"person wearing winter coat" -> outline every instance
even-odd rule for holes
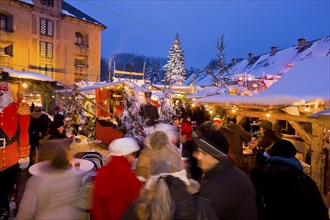
[[[50,139],[63,138],[67,138],[66,134],[65,133],[64,124],[63,120],[54,120],[49,124],[48,129],[46,133],[44,138],[42,139]]]
[[[248,173],[247,166],[244,161],[243,150],[243,142],[247,143],[247,142],[251,141],[252,137],[252,135],[248,132],[244,130],[242,126],[236,124],[237,120],[235,116],[231,115],[227,117],[227,122],[225,127],[220,128],[227,137],[230,145],[229,150],[229,154],[232,156],[236,163],[239,168],[245,172]]]
[[[72,141],[69,139],[58,139],[54,140],[50,140],[46,143],[53,152],[53,156],[49,163],[44,163],[39,172],[30,177],[26,184],[25,190],[19,208],[16,220],[36,219],[75,219],[79,214],[79,210],[74,205],[78,198],[77,189],[79,188],[81,181],[81,173],[76,171],[72,167],[71,160],[69,154],[69,147]]]
[[[142,184],[131,170],[131,164],[135,157],[136,152],[139,150],[139,146],[136,140],[133,138],[124,137],[112,141],[109,146],[109,149],[111,157],[106,165],[98,169],[95,179],[95,188],[93,200],[93,206],[91,210],[91,218],[97,220],[118,220],[129,206],[130,206],[133,200],[139,196],[139,192]]]
[[[253,184],[248,176],[234,164],[234,162],[228,154],[229,148],[228,140],[222,132],[211,130],[201,134],[194,139],[197,146],[197,149],[194,154],[198,161],[198,166],[202,169],[204,174],[201,182],[201,186],[198,195],[210,199],[213,207],[217,214],[219,220],[253,220],[257,219],[257,212],[255,198],[255,192]]]
[[[295,219],[304,220],[329,220],[328,212],[319,190],[316,184],[308,175],[304,174],[302,166],[298,159],[295,158],[296,150],[293,144],[289,141],[281,139],[275,142],[271,147],[269,151],[269,155],[264,164],[258,164],[251,170],[251,178],[255,186],[257,193],[256,199],[258,206],[258,215],[260,220],[276,220],[280,219],[287,220]]]
[[[189,172],[193,179],[198,180],[201,178],[201,170],[198,168],[196,159],[193,157],[193,153],[195,149],[195,144],[193,138],[193,128],[191,124],[191,119],[189,115],[184,115],[183,120],[181,123],[181,135],[184,136],[185,142],[186,143],[183,143],[182,153],[182,157],[183,157],[187,158],[188,162]]]
[[[196,219],[206,219],[213,220],[217,219],[216,215],[208,199],[192,195],[197,192],[199,184],[195,181],[187,178],[187,174],[182,162],[181,157],[176,148],[172,146],[167,135],[161,131],[155,131],[149,138],[149,144],[151,148],[150,163],[150,173],[151,175],[147,180],[142,190],[141,197],[135,200],[131,206],[127,210],[124,214],[121,219],[126,220],[136,220],[155,219],[159,220],[164,219],[168,220],[173,219],[189,220]],[[205,212],[200,212],[198,207],[202,207],[203,204]]]
[[[141,176],[145,178],[146,180],[150,175],[150,158],[152,150],[148,143],[149,141],[150,136],[147,136],[146,141],[146,145],[141,151],[138,157],[136,164],[135,172],[137,176]],[[155,126],[155,131],[162,131],[167,134],[171,144],[168,146],[179,152],[179,149],[176,148],[176,146],[179,141],[179,133],[173,125],[169,124],[160,123]]]

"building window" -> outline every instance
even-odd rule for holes
[[[39,68],[39,72],[42,74],[46,75],[50,77],[53,77],[53,65],[51,64],[40,64]]]
[[[2,47],[0,47],[0,57],[13,57],[13,44],[10,45]]]
[[[79,56],[75,58],[75,63],[73,64],[77,67],[88,68],[88,57],[82,56],[81,57]]]
[[[86,80],[88,78],[88,74],[80,73],[75,73],[74,76],[74,80],[75,82],[79,82],[83,80]]]
[[[54,6],[54,1],[52,0],[41,0],[41,4],[52,7]]]
[[[40,18],[40,34],[46,36],[53,37],[54,33],[54,23],[53,21],[42,18]]]
[[[50,42],[40,41],[40,57],[42,58],[53,59],[53,43]]]
[[[80,45],[83,44],[83,37],[81,33],[77,32],[75,34],[75,43],[76,45]]]
[[[83,34],[85,35],[81,34],[83,33],[77,32],[75,34],[75,45],[80,46],[80,48],[88,48],[88,34]]]
[[[0,28],[6,30],[7,30],[8,26],[8,19],[6,15],[2,14],[0,14],[0,20],[1,18],[0,24]]]

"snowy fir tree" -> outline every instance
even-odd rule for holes
[[[169,90],[164,90],[162,99],[161,97],[160,100],[160,113],[159,122],[162,123],[166,123],[166,124],[171,122],[172,121],[172,117],[176,114],[175,113],[173,109],[173,106],[171,106],[172,101],[171,103],[172,95],[173,91]]]
[[[169,50],[169,57],[168,55],[169,60],[165,66],[163,67],[166,71],[164,76],[164,80],[166,85],[183,85],[185,81],[186,78],[185,63],[183,51],[181,48],[181,44],[180,41],[178,33],[177,35],[176,33],[176,37],[172,45]]]
[[[217,62],[215,68],[208,68],[206,72],[212,76],[212,84],[216,86],[224,88],[226,87],[226,83],[230,81],[231,77],[230,73],[228,71],[227,65],[226,65],[224,49],[225,49],[227,43],[225,43],[224,36],[225,35],[221,35],[220,39],[218,38],[217,40],[216,47],[218,51],[217,56]]]
[[[126,138],[127,137],[131,137],[135,138],[138,142],[140,146],[144,146],[144,139],[146,135],[143,129],[144,123],[143,119],[142,118],[139,113],[140,107],[136,92],[132,87],[126,84],[124,85],[123,91],[124,107],[124,111],[120,114],[119,118],[122,122],[125,128],[121,128],[119,129],[124,130]]]

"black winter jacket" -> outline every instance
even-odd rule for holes
[[[223,160],[205,174],[202,180],[201,186],[199,194],[201,196],[210,199],[213,207],[217,214],[219,220],[253,220],[257,219],[257,212],[255,200],[255,193],[253,185],[251,181],[247,175],[237,167],[234,164],[231,158],[228,158]]]

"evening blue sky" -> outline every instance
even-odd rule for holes
[[[216,58],[217,51],[215,46],[217,39],[223,34],[227,43],[225,50],[226,61],[229,62],[231,58],[247,58],[247,54],[251,52],[257,55],[268,53],[271,46],[277,46],[280,50],[297,44],[297,39],[303,37],[308,40],[316,40],[330,35],[330,0],[322,1],[317,0],[309,1],[286,1],[282,0],[272,1],[159,1],[129,1],[121,0],[117,1],[107,0],[65,0],[70,4],[107,26],[107,29],[102,32],[102,57],[107,58],[113,53],[126,52],[132,52],[148,56],[167,57],[169,49],[173,42],[176,33],[180,35],[182,49],[183,49],[187,68],[193,67],[204,68],[212,58]]]

